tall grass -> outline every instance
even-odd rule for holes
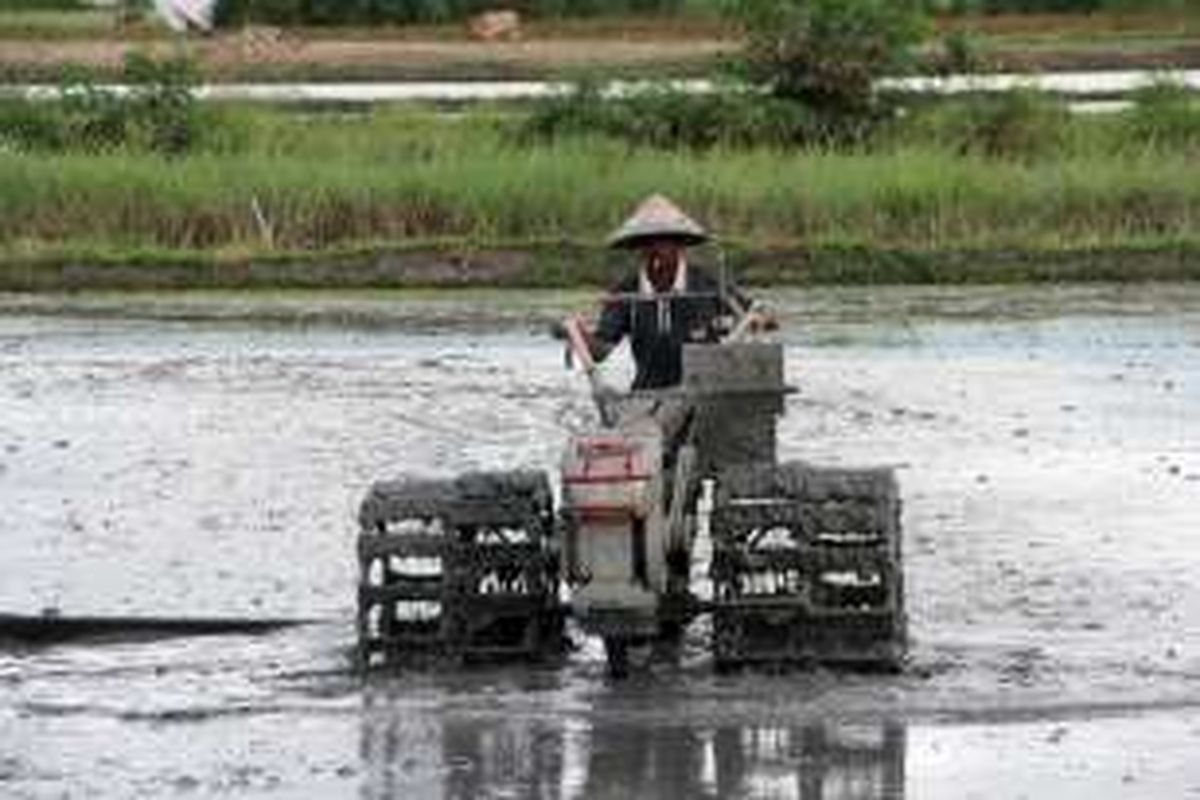
[[[303,251],[448,239],[483,244],[549,240],[598,241],[641,196],[665,191],[723,235],[752,247],[846,245],[925,249],[1106,247],[1196,240],[1200,224],[1200,159],[1193,148],[1152,143],[1112,150],[1122,119],[1103,122],[1114,130],[1048,156],[998,157],[940,141],[899,136],[869,152],[751,148],[666,151],[595,138],[573,138],[525,146],[513,134],[514,122],[496,113],[454,118],[383,110],[365,119],[319,118],[300,121],[277,112],[225,109],[226,119],[187,156],[168,158],[123,149],[96,154],[0,152],[0,249],[11,255],[74,245],[132,250],[148,248],[248,253],[270,250]]]

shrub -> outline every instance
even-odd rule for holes
[[[699,97],[668,89],[658,89],[619,100],[607,98],[593,86],[548,102],[537,111],[525,131],[541,137],[565,133],[594,132],[617,137],[632,143],[659,146],[708,147],[719,144],[788,145],[801,144],[841,145],[862,143],[872,135],[880,122],[891,118],[891,109],[875,95],[874,81],[910,63],[910,50],[924,30],[923,0],[720,0],[723,9],[745,27],[748,43],[737,65],[752,91],[725,90]]]
[[[194,93],[199,77],[195,63],[185,57],[157,60],[134,51],[126,56],[123,79],[132,89],[124,104],[130,136],[136,146],[167,154],[177,154],[189,150],[197,137],[200,125],[198,106]]]
[[[0,139],[23,150],[32,150],[97,152],[124,147],[173,155],[188,151],[194,144],[201,128],[200,115],[193,92],[197,77],[194,65],[186,59],[157,60],[143,54],[127,54],[121,80],[130,88],[126,94],[102,88],[87,78],[69,73],[60,84],[61,102],[17,100],[0,105]]]
[[[719,146],[765,146],[778,147],[829,142],[836,138],[830,129],[830,122],[800,104],[766,95],[726,87],[704,94],[688,93],[670,86],[658,86],[623,97],[606,97],[598,83],[580,83],[563,96],[543,100],[536,105],[521,128],[521,138],[547,140],[562,136],[606,136],[621,140],[632,146],[703,149]]]
[[[26,150],[36,149],[59,150],[64,148],[65,126],[55,108],[22,100],[0,102],[0,151],[11,148]]]
[[[842,115],[869,116],[874,113],[873,83],[882,76],[902,71],[911,63],[911,49],[921,38],[925,28],[923,0],[726,0],[727,12],[745,27],[748,41],[740,63],[744,72],[754,82],[767,88],[776,96],[796,100],[820,112]]]
[[[986,71],[987,61],[983,54],[979,38],[971,32],[959,29],[949,31],[941,37],[929,63],[930,71],[934,74],[946,76],[951,75],[976,73]]]
[[[1124,116],[1126,139],[1131,145],[1154,149],[1179,148],[1194,148],[1200,145],[1200,111],[1195,102],[1193,93],[1183,86],[1167,81],[1162,81],[1139,91],[1134,96],[1134,105]]]
[[[1062,102],[1034,90],[1015,90],[962,99],[942,101],[913,113],[912,118],[900,124],[899,139],[911,144],[933,142],[954,152],[1020,160],[1028,160],[1049,155],[1061,149],[1071,124],[1070,113]]]

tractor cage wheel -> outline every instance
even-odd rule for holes
[[[363,667],[443,661],[537,660],[563,650],[564,609],[559,604],[558,556],[552,546],[554,519],[549,483],[543,473],[518,471],[493,473],[470,473],[451,480],[435,481],[406,479],[373,485],[360,509],[358,618],[358,660]]]
[[[821,663],[897,669],[906,657],[907,637],[904,601],[899,491],[891,469],[830,469],[794,462],[732,471],[720,478],[712,520],[712,648],[718,669],[747,664]]]

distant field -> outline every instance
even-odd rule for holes
[[[527,21],[521,42],[472,43],[462,25],[279,29],[262,27],[189,37],[188,44],[212,80],[357,80],[555,78],[589,73],[623,77],[696,75],[711,72],[720,59],[737,48],[737,31],[710,15],[663,18],[654,16]],[[971,16],[941,19],[926,52],[932,66],[938,58],[940,36],[965,36],[981,70],[1029,70],[1200,67],[1200,16],[1160,12],[1131,14]],[[151,22],[119,25],[114,13],[106,11],[0,11],[0,81],[54,80],[63,64],[74,64],[106,76],[116,69],[127,46],[173,48],[171,33]]]

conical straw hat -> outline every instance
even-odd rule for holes
[[[673,239],[685,245],[697,245],[711,238],[703,228],[664,196],[655,193],[641,202],[636,210],[608,239],[609,247],[629,249],[638,247],[653,239]]]

